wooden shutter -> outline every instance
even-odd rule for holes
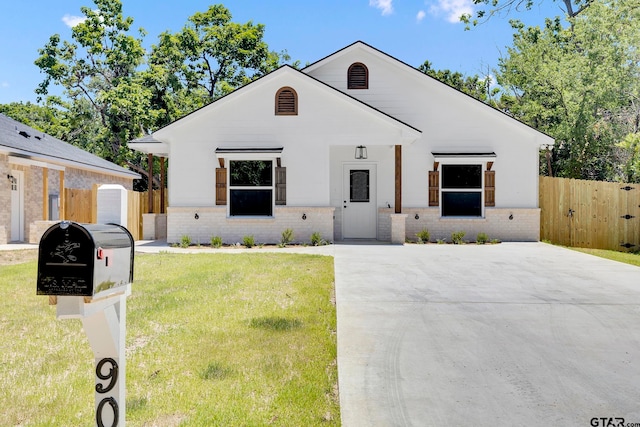
[[[429,171],[429,178],[428,176],[429,184],[429,206],[439,206],[439,171]]]
[[[275,167],[275,205],[286,205],[286,167]]]
[[[489,171],[485,171],[485,207],[495,207],[495,171]]]
[[[360,63],[354,63],[349,67],[348,72],[348,89],[368,89],[368,69],[364,64]]]
[[[227,205],[227,168],[216,168],[216,205]]]

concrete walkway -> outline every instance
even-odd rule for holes
[[[480,247],[475,245],[335,246],[335,262],[338,320],[338,365],[343,426],[432,426],[455,425],[491,426],[536,425],[588,426],[592,418],[617,417],[640,424],[640,268],[540,243],[508,243]]]

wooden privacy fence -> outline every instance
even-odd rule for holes
[[[629,184],[545,177],[540,177],[541,239],[568,246],[602,249],[640,251],[640,184]]]
[[[97,193],[98,185],[94,185],[92,189],[88,190],[84,189],[65,189],[65,217],[64,219],[81,223],[97,223]],[[148,192],[142,192],[128,191],[128,211],[127,228],[130,232],[135,240],[140,240],[142,237],[142,214],[148,212]],[[153,201],[154,207],[153,212],[157,213],[161,212],[160,207],[160,190],[153,190]],[[166,209],[167,194],[165,190],[165,213]]]

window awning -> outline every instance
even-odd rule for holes
[[[442,158],[493,158],[497,157],[496,152],[431,152],[435,159]]]
[[[216,159],[242,160],[256,160],[279,159],[283,150],[283,147],[218,147],[215,151]]]
[[[239,148],[235,147],[231,148],[219,147],[214,151],[218,154],[236,153],[241,154],[260,154],[264,153],[271,154],[278,154],[283,151],[283,147],[247,147]]]

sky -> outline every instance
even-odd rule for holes
[[[222,3],[230,10],[234,22],[244,23],[248,21],[265,25],[265,40],[271,50],[279,52],[286,50],[293,60],[299,60],[302,64],[313,63],[356,41],[361,40],[416,68],[428,60],[434,69],[447,69],[469,75],[492,75],[500,57],[506,55],[506,48],[511,44],[513,31],[508,22],[512,18],[521,19],[526,25],[542,25],[545,18],[562,14],[557,4],[550,0],[544,0],[530,11],[514,12],[507,16],[493,18],[488,22],[467,31],[457,18],[461,13],[475,10],[471,0],[234,0],[213,2],[198,0],[122,0],[124,15],[134,18],[133,29],[143,28],[147,33],[143,41],[147,49],[157,42],[158,35],[165,31],[178,32],[185,24],[190,15],[206,11],[211,4]],[[42,48],[53,34],[59,34],[63,40],[71,40],[71,28],[82,16],[80,8],[84,6],[96,9],[92,0],[2,0],[0,11],[0,104],[15,102],[36,102],[35,89],[44,77],[34,62],[39,56],[38,49]]]

